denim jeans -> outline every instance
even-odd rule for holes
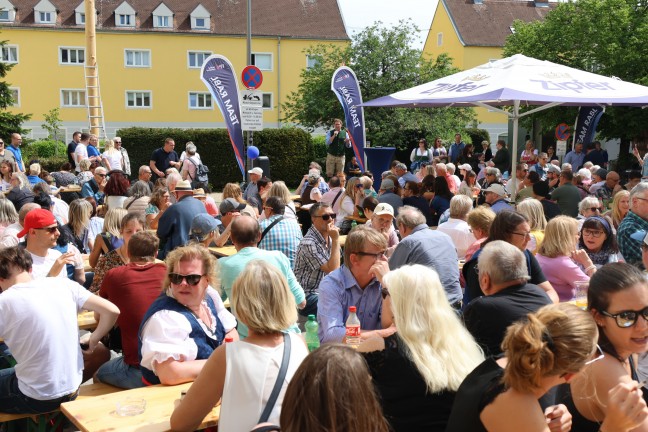
[[[300,315],[307,317],[309,315],[313,315],[317,316],[318,293],[312,292],[306,294],[306,305],[303,309],[298,311]]]
[[[100,382],[108,384],[121,388],[128,389],[144,387],[142,380],[142,374],[139,368],[129,365],[124,362],[123,356],[120,356],[105,363],[97,370],[96,375],[97,378]]]
[[[48,400],[39,400],[33,399],[23,394],[18,387],[18,381],[13,368],[0,370],[0,406],[5,413],[22,414],[35,414],[46,413],[58,409],[61,403],[67,402],[75,399],[78,395],[78,391],[73,393],[56,399]]]

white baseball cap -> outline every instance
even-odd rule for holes
[[[387,214],[393,217],[394,217],[394,210],[392,206],[390,204],[386,203],[380,203],[375,207],[374,212],[374,214],[379,216],[380,215],[387,215]]]
[[[251,174],[256,174],[260,176],[264,175],[263,174],[263,170],[259,167],[256,167],[252,169],[247,172]]]

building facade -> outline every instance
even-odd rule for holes
[[[245,1],[225,0],[95,0],[97,18],[96,31],[97,62],[103,110],[107,135],[112,137],[117,129],[131,126],[197,128],[224,127],[223,119],[200,77],[200,69],[204,59],[213,54],[222,54],[231,61],[238,76],[247,64],[246,22],[247,10]],[[89,126],[86,97],[85,62],[86,58],[85,5],[81,0],[0,0],[0,26],[3,40],[7,41],[0,61],[16,64],[6,77],[16,99],[14,110],[32,114],[32,120],[23,126],[32,129],[32,138],[46,137],[48,133],[42,129],[43,115],[53,108],[58,108],[68,140],[74,130],[87,130]],[[280,107],[289,93],[297,89],[302,69],[311,66],[313,61],[303,51],[311,45],[320,43],[347,44],[349,40],[336,0],[275,0],[252,2],[252,62],[263,71],[263,83],[259,89],[263,93],[264,127],[280,127],[283,114]]]

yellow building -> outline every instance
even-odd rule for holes
[[[445,52],[452,57],[454,66],[464,70],[472,68],[490,61],[502,58],[502,49],[508,36],[514,32],[513,24],[514,20],[531,21],[543,19],[557,5],[546,0],[527,1],[523,0],[439,0],[423,51],[424,55],[437,56]],[[479,127],[489,131],[492,142],[508,134],[508,121],[506,116],[477,107]]]
[[[197,128],[224,127],[223,119],[200,78],[200,68],[204,59],[212,53],[225,55],[232,63],[240,81],[241,70],[247,65],[246,18],[246,0],[95,0],[97,19],[97,60],[106,131],[111,137],[118,128],[133,126]],[[7,43],[0,60],[15,65],[6,78],[14,92],[17,111],[34,115],[24,127],[32,129],[32,137],[39,138],[48,135],[41,127],[43,115],[53,108],[59,108],[68,139],[74,130],[88,129],[85,74],[85,6],[83,0],[0,0],[0,22],[2,37]],[[266,0],[252,2],[252,62],[263,71],[263,83],[259,89],[263,93],[264,127],[279,127],[283,116],[280,107],[290,92],[297,89],[302,69],[312,65],[303,50],[313,44],[327,42],[344,45],[350,42],[336,0]]]

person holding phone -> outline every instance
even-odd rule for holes
[[[648,152],[645,153],[643,158],[641,157],[638,149],[636,143],[633,143],[633,155],[635,156],[639,163],[642,167],[642,178],[648,178]]]

